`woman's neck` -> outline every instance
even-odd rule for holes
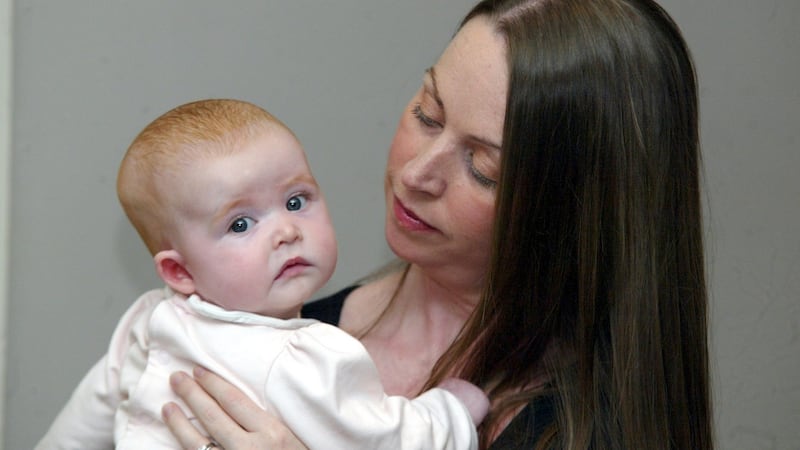
[[[444,283],[429,276],[418,267],[410,266],[405,277],[400,274],[394,274],[366,285],[349,298],[342,317],[342,327],[358,335],[368,329],[360,338],[377,364],[383,382],[388,393],[415,396],[428,379],[433,366],[454,340],[480,298],[480,292]]]
[[[384,313],[376,327],[383,336],[397,335],[407,338],[425,338],[427,342],[443,342],[444,346],[448,347],[475,307],[480,297],[480,291],[444,283],[439,279],[433,278],[417,266],[411,265],[404,277],[392,280],[394,295],[390,303],[386,305]]]

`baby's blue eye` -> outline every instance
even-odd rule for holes
[[[236,233],[242,233],[248,230],[253,223],[253,219],[248,217],[242,217],[235,220],[230,226],[229,231]]]
[[[303,208],[307,201],[306,197],[303,195],[294,195],[287,200],[286,205],[287,210],[292,211],[297,211]]]

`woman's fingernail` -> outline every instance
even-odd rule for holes
[[[197,378],[201,377],[206,374],[207,371],[202,367],[198,366],[195,366],[193,370],[193,374],[195,378]]]
[[[166,403],[162,408],[162,415],[165,419],[169,417],[170,415],[174,413],[175,409],[175,408],[174,404],[170,403]]]
[[[182,372],[176,372],[171,374],[169,378],[170,384],[172,387],[179,385],[184,379],[185,381],[186,376],[187,375]]]

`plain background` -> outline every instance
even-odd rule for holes
[[[268,109],[293,128],[307,149],[312,167],[326,193],[340,245],[339,268],[325,292],[344,286],[392,257],[383,240],[382,176],[385,157],[395,126],[426,67],[434,62],[472,0],[281,1],[253,0],[222,3],[214,0],[60,1],[13,0],[13,101],[11,111],[11,228],[8,306],[4,444],[7,450],[32,448],[89,366],[101,355],[118,317],[141,292],[159,284],[146,251],[118,206],[114,186],[117,167],[125,148],[140,129],[159,114],[186,101],[208,97],[232,97],[250,100]],[[662,0],[680,25],[694,54],[699,72],[707,207],[709,278],[712,296],[712,368],[719,449],[800,449],[800,186],[798,149],[800,56],[800,3],[795,0]]]

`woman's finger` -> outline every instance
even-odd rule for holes
[[[183,449],[194,449],[199,448],[206,443],[209,439],[200,433],[190,422],[186,416],[177,404],[170,402],[162,407],[162,415],[166,424],[178,441]]]
[[[170,375],[170,384],[173,390],[186,404],[194,414],[196,418],[217,441],[222,443],[223,438],[235,440],[245,433],[241,426],[230,417],[210,394],[193,378],[182,372],[178,372]],[[199,445],[205,444],[209,440],[205,438]],[[189,434],[184,427],[180,427],[182,432]]]
[[[262,409],[252,400],[236,387],[215,374],[202,368],[195,368],[193,378],[182,372],[175,373],[170,378],[170,384],[177,395],[185,402],[215,441],[228,450],[244,449],[295,450],[307,450],[301,441],[274,415]],[[200,448],[210,440],[195,429],[177,405],[169,404],[163,408],[164,419],[183,447],[192,450]]]
[[[274,426],[278,419],[265,411],[240,390],[216,374],[201,367],[196,367],[193,372],[195,380],[210,396],[214,398],[226,413],[246,431],[254,431],[266,429]],[[222,438],[213,431],[209,430],[215,436]]]

